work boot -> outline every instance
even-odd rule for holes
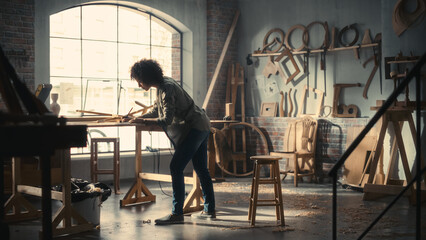
[[[202,211],[198,213],[196,213],[191,215],[191,217],[199,219],[215,219],[216,217],[216,212],[214,211],[210,213],[208,212]]]
[[[184,223],[184,216],[182,215],[178,215],[170,214],[166,216],[155,220],[155,224],[157,225],[161,225],[176,224]]]

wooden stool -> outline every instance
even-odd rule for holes
[[[280,225],[285,226],[282,194],[281,187],[280,173],[278,161],[283,158],[274,156],[265,155],[263,156],[253,156],[249,158],[254,161],[253,176],[251,193],[248,218],[251,222],[251,226],[255,225],[256,210],[258,206],[276,206],[276,214],[277,220],[280,220]],[[274,184],[274,199],[266,199],[258,200],[258,192],[259,184]],[[260,178],[259,175],[260,169],[262,165],[270,165],[271,169],[271,178]]]
[[[113,174],[114,178],[114,188],[115,194],[120,194],[119,189],[120,189],[119,185],[120,173],[120,157],[119,142],[119,138],[114,138],[103,137],[99,138],[91,138],[91,155],[90,159],[91,173],[91,178],[92,182],[97,182],[97,174]],[[114,148],[113,165],[113,169],[98,169],[98,143],[113,143]]]

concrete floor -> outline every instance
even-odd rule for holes
[[[290,179],[284,181],[283,188],[284,204],[286,227],[278,227],[275,218],[275,209],[271,207],[259,207],[257,213],[256,226],[251,228],[247,220],[248,207],[251,183],[251,178],[229,178],[224,182],[214,184],[217,209],[217,220],[193,220],[190,215],[185,216],[185,224],[162,226],[155,226],[154,220],[171,212],[171,198],[162,193],[158,182],[145,181],[148,187],[157,197],[157,202],[121,208],[119,202],[123,195],[112,195],[102,204],[101,211],[100,228],[92,231],[58,238],[59,239],[104,239],[108,240],[125,239],[140,239],[144,238],[153,239],[242,239],[246,240],[253,239],[331,239],[331,193],[332,189],[331,184],[323,184],[301,183],[297,189],[292,184]],[[338,239],[356,239],[369,224],[392,199],[391,197],[369,202],[362,201],[362,193],[338,187]],[[408,204],[407,198],[403,198],[391,210],[372,230],[364,239],[415,239],[415,207]],[[41,228],[40,220],[10,224],[11,239],[38,239],[38,232]],[[267,184],[260,187],[261,196],[266,197],[272,194],[272,189]],[[422,208],[423,230],[422,239],[426,239],[426,208]],[[162,182],[162,188],[165,193],[171,194],[171,184]],[[132,181],[121,181],[122,192],[126,192]],[[38,198],[28,198],[36,205],[41,204]],[[55,202],[55,208],[59,207],[59,202]],[[187,186],[185,190],[190,191],[191,186]]]

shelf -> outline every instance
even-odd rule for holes
[[[408,63],[414,63],[418,62],[419,58],[415,58],[417,59],[407,60],[398,60],[386,62],[389,64],[393,64]]]
[[[373,44],[356,45],[348,47],[344,47],[329,49],[327,49],[327,52],[331,52],[348,50],[352,50],[360,48],[375,47],[379,46],[379,43],[371,43]],[[276,52],[278,53],[254,53],[253,52],[252,57],[260,57],[273,56],[277,56],[281,55],[281,52]],[[307,54],[307,51],[298,51],[296,52],[292,52],[293,55]],[[324,52],[324,49],[319,49],[315,50],[311,50],[310,53],[320,53]]]

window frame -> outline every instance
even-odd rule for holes
[[[150,55],[150,59],[152,56],[153,47],[166,47],[172,50],[175,48],[180,50],[179,57],[179,79],[175,79],[182,87],[183,85],[183,32],[167,20],[149,11],[140,8],[119,3],[84,3],[69,7],[55,13],[55,14],[75,8],[79,8],[80,13],[79,20],[80,30],[79,37],[68,37],[52,36],[49,31],[49,42],[52,38],[59,39],[78,40],[80,44],[80,76],[64,76],[52,75],[50,70],[49,73],[49,83],[52,78],[59,78],[80,79],[80,98],[81,96],[80,104],[81,108],[84,108],[86,104],[85,87],[88,88],[84,84],[85,79],[100,80],[107,79],[100,77],[94,77],[84,76],[83,71],[83,42],[88,41],[105,42],[117,44],[117,56],[116,60],[117,68],[117,76],[114,78],[108,78],[108,81],[113,84],[117,84],[118,90],[122,82],[130,79],[120,77],[118,69],[119,65],[119,52],[118,48],[119,44],[134,44],[149,47]],[[90,6],[112,6],[117,8],[117,36],[116,40],[109,40],[89,39],[83,38],[83,7]],[[149,44],[143,43],[120,41],[118,33],[119,31],[119,8],[123,8],[137,12],[139,12],[149,16]],[[157,45],[152,43],[152,22],[159,21],[176,31],[179,35],[179,47],[173,46],[173,43],[170,47]],[[118,115],[120,108],[120,95],[119,95],[113,100],[118,102],[115,108]],[[150,96],[151,104],[155,99],[153,89],[147,92]],[[134,152],[135,149],[131,150],[122,150],[119,152]],[[116,126],[117,137],[120,133],[120,129]],[[80,116],[93,116],[93,115],[81,113]],[[153,144],[153,137],[150,133],[150,143]],[[82,153],[73,153],[73,155],[82,154],[87,154],[86,152]]]

